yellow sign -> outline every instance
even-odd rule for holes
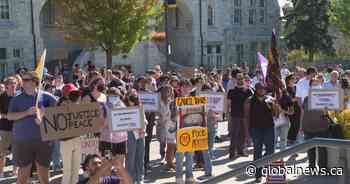
[[[207,128],[197,127],[194,127],[190,128],[183,128],[178,130],[177,133],[177,151],[180,152],[192,152],[197,151],[208,150],[208,130]]]
[[[192,97],[182,97],[176,98],[176,105],[178,106],[182,106],[199,105],[205,105],[207,102],[207,97],[203,96],[194,96]]]

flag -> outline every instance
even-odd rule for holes
[[[273,30],[271,40],[271,45],[268,56],[268,62],[267,73],[266,84],[268,85],[267,87],[272,90],[273,96],[274,94],[277,98],[281,97],[281,91],[283,88],[283,86],[281,74],[280,70],[279,57],[277,49],[277,43],[275,30]]]
[[[259,52],[257,54],[260,67],[263,74],[264,80],[266,79],[267,75],[268,64],[268,60]]]
[[[46,56],[47,51],[46,48],[40,58],[39,62],[36,67],[34,73],[35,71],[36,76],[39,78],[38,95],[39,97],[40,95],[40,94],[42,86],[42,81],[44,73],[45,67],[44,68],[45,64]],[[36,98],[36,107],[38,107],[39,99],[40,98]]]
[[[46,53],[47,53],[46,48],[40,58],[39,62],[36,67],[35,69],[35,73],[36,75],[39,79],[39,80],[41,84],[41,81],[43,78],[45,68],[44,65],[45,67]]]

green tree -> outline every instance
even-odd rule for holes
[[[84,43],[94,48],[102,48],[106,54],[106,63],[108,68],[111,68],[112,64],[112,56],[118,54],[129,53],[138,42],[149,38],[150,25],[150,21],[155,19],[161,15],[161,5],[158,0],[57,0],[63,11],[58,23],[66,34],[66,38],[74,42]]]
[[[331,3],[331,8],[329,12],[331,17],[331,23],[332,23],[343,33],[349,38],[350,38],[350,0],[332,0]]]
[[[328,55],[335,55],[335,50],[333,47],[333,38],[329,35],[328,30],[330,23],[329,13],[327,13],[330,7],[330,2],[327,0],[292,0],[293,5],[293,9],[286,13],[284,19],[286,19],[285,36],[286,44],[289,50],[296,50],[303,49],[308,56],[309,61],[313,62],[315,54],[322,53]]]

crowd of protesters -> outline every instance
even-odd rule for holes
[[[0,174],[4,178],[4,168],[7,154],[13,153],[14,168],[11,175],[17,175],[17,184],[26,184],[35,168],[41,184],[49,184],[49,167],[56,171],[63,170],[63,176],[62,183],[67,184],[99,183],[103,184],[114,183],[143,183],[143,178],[151,171],[150,158],[150,149],[155,134],[160,143],[159,156],[165,163],[167,170],[175,170],[176,183],[196,183],[193,174],[193,165],[198,168],[203,168],[205,172],[201,179],[211,178],[212,174],[212,160],[216,158],[214,146],[217,123],[228,119],[228,125],[230,140],[229,159],[248,156],[247,149],[252,144],[254,149],[254,160],[261,159],[264,147],[266,155],[274,153],[278,147],[280,151],[304,138],[309,139],[315,137],[329,137],[328,127],[330,122],[323,111],[308,110],[308,101],[309,89],[332,88],[349,88],[350,71],[345,71],[338,67],[330,68],[326,71],[318,73],[316,68],[297,68],[292,73],[284,64],[281,70],[282,79],[284,84],[282,95],[279,99],[274,98],[272,92],[265,84],[263,73],[258,69],[252,73],[246,65],[240,67],[234,66],[224,70],[213,70],[195,69],[192,76],[185,76],[176,71],[163,73],[160,66],[156,65],[141,76],[137,76],[129,70],[123,67],[115,70],[107,69],[97,69],[91,62],[83,67],[75,65],[72,71],[72,76],[63,75],[59,73],[55,75],[45,74],[44,80],[40,80],[34,72],[22,70],[17,74],[6,78],[0,85]],[[39,126],[45,107],[90,103],[95,102],[102,104],[104,110],[100,133],[92,135],[99,138],[99,154],[87,156],[82,164],[81,140],[85,137],[73,137],[62,140],[46,142],[42,140]],[[174,98],[188,96],[195,96],[204,91],[209,92],[222,92],[227,95],[228,103],[228,113],[222,113],[208,112],[205,125],[208,129],[208,143],[209,147],[207,151],[181,153],[176,151],[177,111]],[[142,105],[138,97],[139,92],[160,93],[160,112],[145,112],[145,129],[121,132],[114,132],[109,129],[106,117],[106,108],[114,107],[118,108]],[[318,165],[327,168],[327,157],[325,149],[320,148]],[[315,150],[311,149],[308,153],[310,167],[315,167]],[[120,99],[117,104],[113,104],[108,100],[108,96],[114,96]],[[260,168],[256,173],[256,183],[261,182],[262,174]],[[82,167],[85,173],[84,177],[79,179],[79,171]],[[185,168],[185,180],[183,176],[183,161],[186,157]],[[42,81],[42,91],[38,94],[38,86]]]

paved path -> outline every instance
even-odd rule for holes
[[[252,157],[252,148],[249,148],[249,157],[242,157],[235,160],[228,160],[228,151],[229,141],[224,142],[215,144],[215,150],[216,158],[213,162],[214,167],[213,170],[213,175],[216,176],[236,168],[250,162],[253,158]],[[160,157],[158,152],[159,146],[158,141],[153,141],[151,147],[151,158],[152,170],[145,178],[145,183],[170,184],[175,183],[175,171],[169,172],[165,170],[165,166],[159,161]],[[294,176],[290,175],[286,177],[289,181],[288,184],[297,184],[302,183],[311,184],[315,183],[320,184],[328,184],[335,183],[337,178],[335,177],[312,177]],[[221,182],[219,183],[236,184],[247,184],[254,183],[254,178],[250,177],[243,173],[241,175],[226,181]],[[307,159],[305,153],[300,153],[297,158],[286,158],[285,160],[287,165],[291,165],[295,164],[299,166],[307,167]],[[59,173],[51,178],[51,184],[59,184],[63,174]],[[15,183],[16,178],[13,177],[11,178],[0,179],[0,184],[11,184]],[[193,171],[196,178],[203,175],[205,171]],[[5,169],[7,170],[11,169],[11,166],[9,166]],[[38,183],[35,179],[33,183]]]

